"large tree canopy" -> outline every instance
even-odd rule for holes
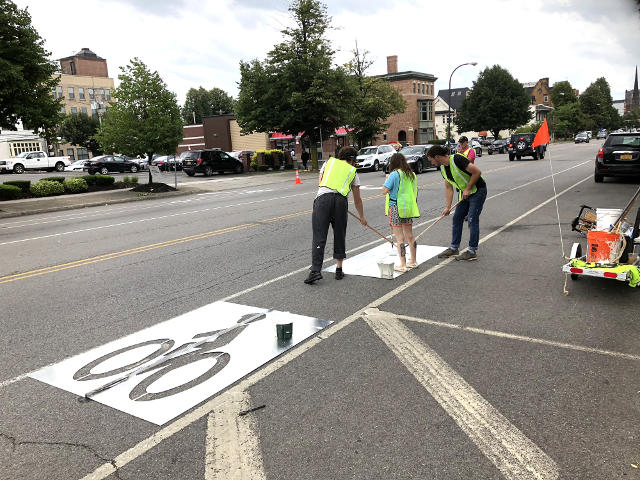
[[[554,84],[553,88],[551,92],[551,99],[554,109],[570,103],[576,102],[578,98],[574,90],[569,81],[561,81]]]
[[[194,116],[197,124],[201,123],[204,116],[230,113],[234,111],[234,99],[223,90],[219,88],[214,88],[207,90],[200,86],[198,89],[192,88],[187,92],[185,103],[181,110],[182,118],[185,124],[190,124],[194,123]]]
[[[78,115],[67,115],[62,122],[59,129],[59,135],[68,142],[73,145],[87,148],[94,156],[102,153],[101,147],[93,136],[98,132],[99,122],[96,118],[87,116],[89,115],[82,113]]]
[[[317,0],[293,0],[289,8],[295,27],[281,31],[286,39],[272,49],[263,63],[258,60],[240,63],[241,78],[236,113],[238,122],[244,132],[263,132],[278,131],[293,135],[303,132],[313,146],[322,137],[327,138],[336,128],[345,124],[348,105],[347,98],[349,87],[346,70],[332,65],[334,53],[326,36],[330,23],[325,6]],[[315,147],[311,151],[313,169],[317,169],[317,153]]]
[[[367,76],[366,73],[373,62],[367,59],[367,51],[361,53],[356,45],[353,58],[345,67],[349,75],[350,92],[345,100],[349,105],[347,116],[347,125],[353,129],[351,135],[360,147],[370,143],[374,137],[385,131],[389,124],[385,123],[386,119],[393,114],[403,112],[407,105],[401,94],[387,81],[379,78]]]
[[[609,85],[604,77],[600,77],[586,88],[579,98],[582,110],[585,115],[585,124],[587,129],[591,130],[601,128],[605,128],[610,129],[619,127],[622,119],[614,106]]]
[[[44,48],[44,42],[31,24],[31,18],[27,9],[21,10],[11,0],[0,0],[0,128],[15,129],[18,121],[22,121],[24,126],[40,133],[50,140],[55,137],[55,130],[61,118],[61,108],[60,101],[53,98],[52,91],[59,82],[59,77],[54,75],[57,71],[57,65],[48,59],[49,53]]]
[[[530,101],[521,83],[506,70],[498,65],[487,68],[479,74],[478,79],[474,82],[470,94],[464,99],[461,107],[457,113],[454,121],[459,131],[477,131],[490,130],[496,139],[501,129],[508,129],[513,130],[529,121],[533,117],[528,108]]]
[[[132,157],[146,155],[149,162],[155,153],[173,154],[183,136],[182,122],[175,94],[167,89],[166,85],[157,72],[151,72],[141,60],[134,58],[129,65],[121,68],[122,72],[119,76],[120,84],[113,94],[116,99],[106,111],[102,127],[96,137],[105,152],[118,152]],[[153,181],[149,169],[149,184]]]

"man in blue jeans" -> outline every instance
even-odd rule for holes
[[[477,260],[477,253],[479,241],[479,219],[487,194],[487,187],[480,170],[464,156],[458,153],[451,155],[446,147],[436,145],[427,150],[427,156],[432,163],[438,166],[445,181],[446,206],[442,213],[443,217],[450,214],[453,198],[454,188],[458,190],[459,205],[455,208],[452,227],[452,239],[450,247],[440,254],[438,258],[447,258],[453,256],[458,260],[472,261]],[[468,217],[468,222],[470,233],[469,245],[468,250],[459,255],[459,250],[465,217]]]

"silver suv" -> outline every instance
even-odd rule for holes
[[[381,145],[377,146],[370,146],[362,148],[358,153],[356,160],[356,169],[369,169],[373,171],[378,171],[386,166],[390,157],[396,152],[395,148],[389,145]]]

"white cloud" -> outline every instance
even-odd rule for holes
[[[503,66],[522,82],[549,77],[551,82],[568,80],[581,91],[601,75],[610,82],[614,99],[623,98],[625,89],[632,89],[635,64],[640,63],[640,20],[635,3],[629,0],[561,0],[531,0],[527,2],[511,2],[507,0],[487,0],[480,4],[473,0],[444,1],[368,0],[327,0],[328,12],[336,29],[329,34],[337,50],[336,63],[346,63],[357,39],[360,49],[367,49],[374,63],[371,74],[386,73],[386,55],[399,55],[399,70],[412,70],[434,74],[438,79],[435,90],[447,88],[450,72],[460,63],[477,61],[478,67],[465,66],[456,72],[451,83],[453,87],[471,86],[481,69],[496,64]],[[152,2],[141,0],[15,0],[20,7],[28,6],[34,23],[55,59],[67,56],[86,46],[108,61],[110,76],[117,77],[119,68],[136,55],[159,73],[182,102],[190,87],[220,88],[236,96],[240,61],[266,57],[267,52],[283,39],[280,32],[292,25],[287,0],[163,0]]]

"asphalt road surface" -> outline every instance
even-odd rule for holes
[[[310,261],[311,209],[316,189],[313,175],[303,175],[303,185],[280,181],[255,186],[227,175],[228,189],[183,197],[0,220],[0,287],[3,297],[0,324],[0,477],[10,479],[319,479],[589,479],[640,478],[640,292],[618,281],[598,279],[567,280],[569,295],[563,294],[562,266],[573,242],[586,240],[568,227],[582,204],[621,209],[638,187],[634,182],[608,180],[602,185],[592,181],[597,144],[553,145],[544,160],[508,161],[506,155],[483,156],[477,160],[490,191],[481,218],[481,243],[477,262],[433,259],[392,281],[351,275],[338,282],[329,274],[313,286],[303,284]],[[80,402],[78,396],[28,377],[34,371],[220,300],[328,320],[336,323],[161,427],[95,401]],[[443,180],[437,171],[420,174],[418,233],[438,217],[444,205]],[[387,233],[381,172],[361,173],[366,216],[374,228]],[[383,240],[351,218],[346,239],[350,257],[381,244]],[[421,238],[420,244],[449,246],[451,221],[445,218]],[[240,417],[238,411],[264,405],[261,409]],[[331,265],[331,241],[327,242],[326,265]]]

